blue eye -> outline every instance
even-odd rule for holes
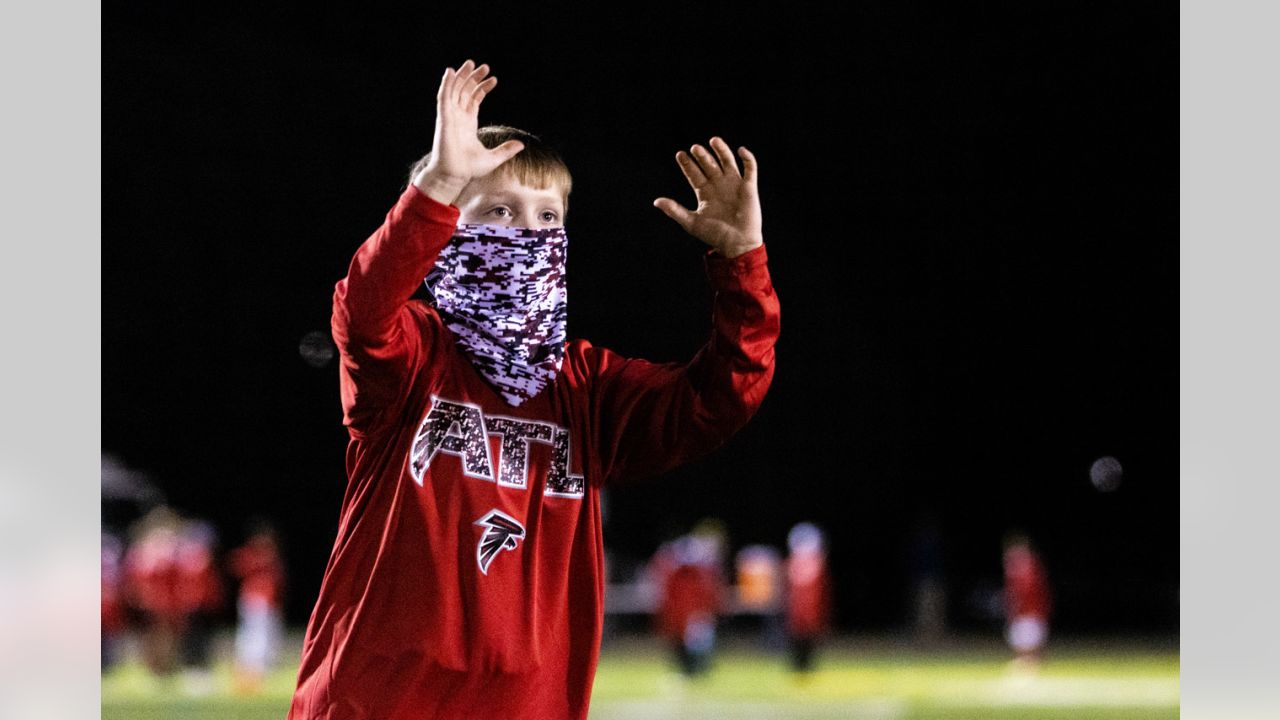
[[[506,212],[510,213],[509,212],[505,207],[499,207],[490,211],[491,213]]]

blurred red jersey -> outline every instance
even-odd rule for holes
[[[194,612],[216,610],[222,603],[222,584],[209,547],[166,530],[149,534],[140,539],[126,554],[125,563],[126,593],[131,603],[161,621],[173,624],[181,624]]]
[[[788,633],[794,637],[812,637],[824,634],[829,630],[831,610],[831,592],[830,581],[824,553],[805,553],[791,555],[787,560],[787,576],[786,623]]]
[[[1017,546],[1006,550],[1004,556],[1005,594],[1006,609],[1009,618],[1028,616],[1047,618],[1051,610],[1051,596],[1044,567],[1038,556],[1026,546]]]
[[[283,564],[274,544],[268,541],[251,540],[250,542],[232,552],[230,560],[231,574],[240,580],[240,598],[258,600],[270,607],[278,608],[281,604],[285,579]]]
[[[663,587],[662,597],[657,616],[657,631],[661,636],[678,641],[684,638],[688,623],[695,618],[709,616],[713,619],[721,610],[721,578],[713,568],[700,565],[684,564],[673,569],[667,577]]]

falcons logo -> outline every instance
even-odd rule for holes
[[[525,528],[515,519],[496,509],[494,509],[472,524],[486,528],[477,546],[477,562],[483,574],[487,575],[487,570],[492,561],[501,550],[516,550],[519,541],[525,537]]]

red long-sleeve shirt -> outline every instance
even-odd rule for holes
[[[603,484],[661,473],[716,448],[748,421],[762,401],[772,378],[780,312],[761,247],[731,260],[708,251],[705,266],[714,290],[712,337],[687,364],[627,359],[583,340],[569,341],[560,373],[552,385],[517,408],[507,405],[473,368],[431,306],[410,298],[454,232],[460,210],[437,202],[410,185],[354,257],[347,276],[336,284],[331,330],[340,351],[340,388],[349,441],[346,458],[348,480],[336,539],[307,632],[290,718],[585,718],[598,656],[605,580],[599,490]]]

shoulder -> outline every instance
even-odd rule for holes
[[[437,337],[443,334],[451,334],[448,327],[431,304],[422,299],[414,298],[406,302],[406,307],[415,324],[424,330],[430,332],[432,337]]]
[[[566,341],[565,356],[566,360],[573,360],[579,362],[584,362],[600,353],[603,349],[596,346],[588,339],[580,338],[576,338]]]
[[[672,374],[681,372],[685,365],[675,362],[658,363],[642,358],[623,355],[611,349],[593,344],[588,340],[576,339],[566,343],[565,359],[562,365],[562,373],[568,376],[574,384],[580,387],[595,388],[610,385],[625,377],[628,384],[648,385],[669,379]]]
[[[598,362],[603,349],[595,346],[591,341],[581,338],[567,340],[565,345],[564,358],[562,365],[562,371],[570,374],[587,377],[591,375],[590,371]]]
[[[575,338],[566,342],[562,372],[579,381],[589,381],[602,375],[626,361],[622,356],[607,348],[593,344],[589,339]]]

